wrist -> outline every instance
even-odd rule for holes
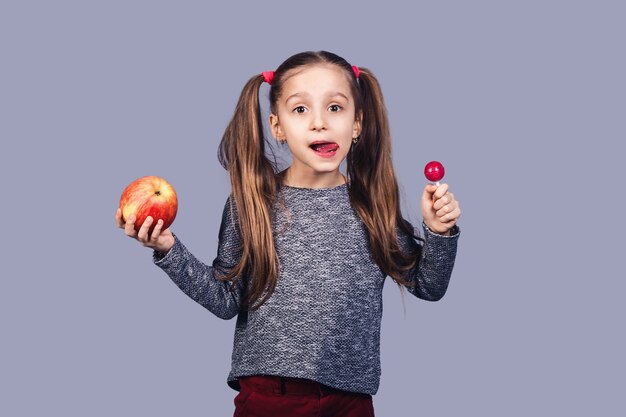
[[[451,228],[443,232],[435,230],[426,224],[426,222],[423,222],[424,227],[429,231],[434,234],[440,235],[443,236],[450,236],[452,235],[451,230]]]
[[[167,241],[155,249],[163,255],[166,255],[171,249],[174,246],[175,242],[173,235],[168,237]]]

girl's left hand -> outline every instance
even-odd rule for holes
[[[458,201],[456,201],[452,193],[448,191],[448,184],[442,182],[438,187],[432,184],[426,184],[422,197],[422,215],[425,225],[432,231],[440,234],[449,235],[449,232],[459,219],[461,212]]]

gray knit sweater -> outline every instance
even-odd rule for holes
[[[164,255],[154,251],[153,258],[155,264],[162,268],[183,292],[220,318],[229,319],[237,316],[232,357],[232,366],[226,382],[235,390],[239,390],[238,377],[259,374],[306,378],[343,390],[374,395],[378,390],[380,378],[380,329],[382,313],[382,295],[385,276],[370,255],[366,229],[350,203],[347,183],[333,188],[315,189],[284,186],[279,190],[288,208],[288,213],[279,205],[273,208],[273,233],[281,269],[276,289],[268,301],[255,311],[239,311],[242,285],[237,292],[229,292],[228,284],[213,277],[214,267],[222,271],[237,264],[241,257],[236,208],[230,210],[231,196],[227,199],[220,228],[217,256],[211,266],[204,264],[191,254],[175,236],[175,245]],[[408,292],[419,298],[434,301],[439,300],[446,291],[455,260],[459,228],[454,227],[452,236],[446,237],[431,232],[423,225],[425,241],[420,262],[406,277],[418,284]],[[403,249],[414,251],[420,243],[403,233],[398,233]]]

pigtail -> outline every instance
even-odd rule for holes
[[[404,231],[406,235],[422,240],[414,232],[413,228],[404,220],[401,213],[399,191],[392,160],[391,137],[387,113],[381,88],[375,76],[366,68],[359,68],[358,82],[361,102],[362,122],[361,134],[357,143],[353,145],[347,159],[347,170],[351,180],[350,194],[353,205],[368,230],[372,255],[376,262],[384,273],[392,278],[399,285],[411,286],[415,284],[402,278],[403,273],[414,267],[422,253],[403,253],[398,240],[398,229]]]
[[[218,149],[218,161],[229,172],[232,194],[231,214],[236,210],[237,215],[230,217],[237,220],[241,239],[241,258],[238,264],[224,276],[218,278],[222,280],[232,280],[234,284],[244,276],[252,277],[246,290],[247,297],[244,301],[244,309],[255,301],[260,302],[252,308],[257,308],[266,301],[274,290],[278,277],[278,260],[274,245],[271,224],[271,207],[277,193],[277,181],[273,164],[265,155],[265,141],[259,101],[259,90],[264,78],[260,74],[249,79],[242,91],[233,116],[225,131]],[[265,291],[265,297],[261,298]]]

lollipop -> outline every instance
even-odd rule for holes
[[[445,172],[443,165],[437,161],[432,161],[427,163],[424,170],[425,175],[428,180],[435,183],[434,185],[439,186],[439,181],[443,179]]]

